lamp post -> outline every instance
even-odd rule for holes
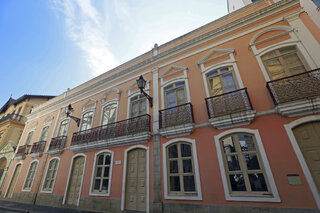
[[[80,124],[80,120],[82,120],[78,118],[71,115],[71,114],[74,110],[72,106],[70,105],[72,104],[69,104],[66,110],[66,114],[68,118],[69,117],[74,120],[77,124],[78,128]]]
[[[152,108],[153,104],[152,106],[152,97],[151,97],[144,91],[146,83],[146,81],[143,77],[142,75],[138,78],[140,79],[135,80],[137,81],[138,88],[139,88],[141,93],[148,99],[150,107]]]

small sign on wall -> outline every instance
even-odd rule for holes
[[[297,174],[287,174],[288,180],[290,185],[301,185],[302,183],[299,175]]]
[[[121,160],[116,160],[115,163],[115,165],[120,165],[121,164]]]

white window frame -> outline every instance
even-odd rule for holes
[[[200,177],[198,161],[197,153],[196,148],[196,144],[195,139],[181,138],[177,138],[169,141],[162,145],[162,149],[163,159],[162,157],[163,163],[162,161],[163,168],[163,172],[164,192],[164,199],[173,200],[202,200],[201,182]],[[190,144],[192,148],[194,170],[195,186],[197,195],[191,195],[187,194],[183,195],[170,195],[168,191],[167,164],[167,147],[174,143],[180,142]]]
[[[44,178],[42,182],[41,189],[41,193],[46,193],[48,194],[53,192],[55,184],[59,170],[60,162],[60,158],[58,157],[54,157],[52,158],[48,161],[45,174]],[[57,169],[56,172],[52,188],[51,190],[46,191],[43,189],[45,182],[49,166],[51,161],[57,159],[58,161]]]
[[[81,119],[80,124],[78,128],[78,133],[80,131],[83,120],[83,119],[84,114],[91,112],[93,113],[92,118],[91,124],[91,128],[89,129],[93,128],[93,125],[92,125],[94,121],[95,111],[95,109],[86,109],[88,110],[83,111],[81,115]]]
[[[221,174],[226,201],[242,201],[263,202],[281,202],[276,186],[270,166],[268,162],[268,159],[264,149],[264,147],[258,130],[247,129],[243,128],[237,128],[235,129],[227,130],[215,136],[214,137],[216,148]],[[270,190],[272,194],[272,197],[265,197],[245,195],[231,195],[226,174],[225,167],[221,150],[220,139],[228,135],[235,134],[242,134],[240,133],[252,134],[255,138],[258,148],[262,163],[265,170],[265,174],[270,187]]]
[[[67,120],[68,120],[68,123],[66,129],[67,134],[68,134],[68,130],[70,125],[70,118],[64,118],[59,121],[59,126],[56,133],[56,137],[58,137],[58,134],[60,129],[61,123]],[[66,134],[65,136],[67,136]]]
[[[297,36],[295,33],[293,28],[289,26],[274,26],[272,27],[266,28],[255,34],[252,38],[249,44],[255,56],[264,77],[267,82],[271,80],[268,73],[267,69],[266,69],[262,59],[261,58],[263,55],[267,53],[283,47],[294,46],[296,46],[297,51],[302,55],[303,59],[311,69],[313,69],[317,68],[317,66],[314,61],[314,60],[310,55],[302,43],[302,42]],[[273,31],[283,31],[289,35],[290,39],[273,44],[266,47],[261,48],[258,50],[255,45],[260,43],[259,42],[255,43],[255,42],[257,38],[265,33],[271,32]],[[272,36],[274,37],[269,37],[272,38],[277,36]]]
[[[133,98],[133,97],[141,95],[140,91],[136,91],[132,93],[129,94],[131,95],[128,95],[127,111],[127,119],[130,119],[131,105],[131,98]],[[146,114],[149,114],[149,101],[146,97]],[[144,91],[149,95],[150,90],[149,89],[149,88],[145,90]]]
[[[300,164],[302,170],[305,176],[316,203],[318,207],[319,210],[320,208],[320,192],[318,192],[316,185],[314,181],[311,173],[307,164],[294,135],[293,133],[293,129],[298,126],[307,123],[316,121],[320,121],[320,115],[311,115],[313,116],[309,116],[298,119],[293,121],[288,124],[285,124],[284,126],[294,150]]]
[[[95,154],[92,170],[92,175],[90,184],[90,188],[89,195],[92,196],[99,196],[106,197],[110,196],[111,183],[112,179],[112,172],[113,164],[114,152],[110,150],[106,149],[101,151],[100,151]],[[95,173],[97,157],[99,154],[103,154],[101,153],[106,153],[111,154],[110,168],[109,175],[109,180],[107,193],[97,193],[93,192],[93,182],[95,178]]]
[[[34,161],[30,162],[29,168],[23,184],[22,187],[22,191],[25,192],[30,192],[32,188],[34,180],[35,180],[36,175],[39,164],[39,160],[32,160]],[[35,172],[31,182],[30,188],[25,189],[24,187],[27,180],[28,175],[30,171],[32,163],[35,163],[33,162],[37,162],[37,164],[35,168]]]
[[[39,135],[38,141],[35,142],[39,142],[41,138],[42,132],[44,128],[48,127],[48,132],[47,136],[45,140],[47,142],[49,136],[50,126],[51,128],[51,123],[46,123],[48,124],[43,125],[41,131]]]
[[[20,162],[16,164],[14,168],[13,172],[11,176],[10,181],[8,185],[5,193],[4,198],[7,198],[8,192],[9,189],[11,184],[12,184],[13,175],[15,174],[16,169],[18,165],[21,165],[21,168],[19,174],[16,175],[18,175],[17,180],[14,186],[13,187],[13,191],[14,193],[14,189],[15,189],[18,182],[19,177],[22,169],[23,163],[24,162]]]
[[[81,195],[83,183],[84,175],[85,175],[84,171],[85,171],[87,155],[83,154],[84,153],[81,153],[74,155],[72,158],[69,168],[69,172],[67,180],[67,184],[65,190],[64,196],[63,199],[62,204],[65,204],[67,192],[68,192],[68,188],[70,181],[71,174],[74,160],[75,158],[80,156],[84,157],[84,164],[83,168],[81,181],[80,186],[79,193],[78,197],[77,206],[79,206]]]
[[[34,137],[35,132],[35,128],[34,128],[30,130],[29,129],[27,136],[24,141],[24,145],[31,145],[33,144],[32,140]],[[29,144],[26,143],[27,141],[28,136],[30,132],[33,132],[33,134],[30,140]]]
[[[118,116],[118,109],[119,105],[118,104],[118,100],[112,100],[108,101],[102,104],[101,111],[100,120],[100,124],[102,127],[103,123],[103,118],[104,108],[107,107],[107,106],[112,104],[116,104],[115,118],[115,122],[117,122]]]

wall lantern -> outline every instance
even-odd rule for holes
[[[80,120],[82,120],[78,118],[71,115],[71,114],[74,110],[72,106],[71,105],[70,103],[66,109],[66,113],[67,117],[69,117],[73,119],[77,124],[78,128],[80,124]]]
[[[151,109],[153,105],[152,104],[152,97],[151,97],[144,91],[146,83],[146,81],[143,77],[142,74],[137,81],[136,79],[138,87],[139,88],[141,93],[148,99]]]

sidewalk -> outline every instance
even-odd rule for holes
[[[76,210],[74,209],[60,208],[53,207],[47,206],[41,206],[28,204],[22,203],[12,202],[10,201],[0,200],[0,212],[3,213],[15,213],[19,212],[30,213],[44,213],[42,212],[49,213],[91,213],[87,211]]]

